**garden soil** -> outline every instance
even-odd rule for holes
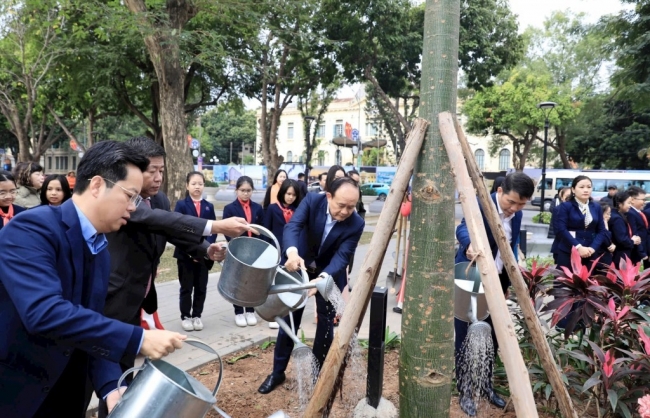
[[[234,418],[266,418],[275,411],[282,410],[292,418],[300,418],[295,382],[290,363],[285,382],[268,395],[262,395],[256,391],[272,369],[273,359],[273,345],[264,350],[259,347],[253,347],[224,357],[224,378],[217,396],[217,405]],[[383,395],[399,409],[398,373],[399,367],[399,350],[390,350],[385,355]],[[348,418],[353,416],[351,412],[358,400],[345,399],[346,389],[360,382],[350,382],[352,378],[346,373],[343,386],[343,395],[338,394],[330,415],[333,418]],[[218,362],[211,362],[195,370],[191,374],[209,388],[214,388],[218,377]],[[500,410],[486,403],[480,407],[478,417],[487,418],[516,418],[512,403],[508,404],[506,411]],[[463,418],[468,417],[458,407],[458,399],[455,395],[452,399],[450,418]],[[214,412],[209,412],[207,417],[212,418],[220,417]],[[540,413],[540,418],[548,416]]]

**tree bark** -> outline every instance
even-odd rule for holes
[[[145,14],[147,10],[143,0],[125,0],[127,7],[135,14],[140,16],[141,24],[147,29],[144,38],[145,43],[156,73],[159,88],[160,116],[160,122],[163,143],[167,154],[166,163],[166,173],[167,193],[173,208],[177,200],[182,199],[185,189],[185,175],[194,169],[186,139],[185,116],[184,107],[185,99],[184,95],[185,69],[181,66],[180,51],[177,38],[185,25],[197,12],[191,1],[179,0],[166,2],[167,21],[158,20],[155,24],[148,20]]]
[[[453,171],[468,230],[474,251],[478,253],[477,265],[483,285],[492,321],[499,344],[499,350],[506,369],[511,395],[517,416],[534,418],[538,416],[527,369],[520,351],[517,338],[499,279],[499,274],[495,264],[478,203],[475,197],[475,190],[468,172],[455,129],[454,123],[449,111],[439,114],[440,130],[449,158],[452,162]],[[486,203],[491,207],[490,200]]]
[[[460,0],[427,0],[425,9],[420,116],[432,121],[413,176],[412,187],[413,206],[409,252],[405,278],[408,282],[405,292],[402,320],[402,340],[400,356],[400,418],[429,417],[448,417],[449,413],[454,364],[453,292],[454,286],[454,221],[454,198],[455,187],[451,173],[451,167],[443,146],[438,126],[437,114],[444,111],[456,112],[460,10]]]

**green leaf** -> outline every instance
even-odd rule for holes
[[[620,410],[622,411],[625,418],[632,418],[633,416],[628,407],[624,402],[622,402],[618,404]]]
[[[552,386],[550,385],[546,385],[545,390],[545,397],[547,401],[550,397],[552,390]]]
[[[600,377],[601,375],[601,371],[597,371],[585,382],[582,388],[582,392],[584,393],[585,392],[594,386],[600,383],[601,383]]]
[[[612,411],[616,411],[616,406],[618,402],[618,394],[615,390],[611,389],[608,389],[607,392],[609,400],[612,406]]]

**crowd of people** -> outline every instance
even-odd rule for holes
[[[206,300],[208,274],[215,261],[225,260],[225,246],[215,240],[222,233],[227,240],[244,235],[263,239],[251,224],[264,225],[277,236],[286,270],[306,269],[311,280],[332,276],[341,291],[348,283],[348,273],[364,224],[358,174],[336,166],[320,177],[321,189],[308,194],[304,180],[289,180],[286,172],[279,170],[267,191],[263,206],[251,200],[255,182],[245,175],[236,182],[236,199],[225,207],[220,221],[213,205],[203,198],[205,179],[201,172],[187,173],[186,194],[171,211],[169,199],[160,190],[165,168],[165,149],[149,138],[137,137],[125,142],[103,141],[88,149],[74,173],[44,176],[43,167],[36,163],[18,163],[12,172],[0,170],[0,232],[2,273],[0,277],[0,322],[6,337],[0,343],[0,416],[69,417],[84,416],[93,391],[100,398],[99,417],[106,417],[125,389],[115,390],[120,374],[133,366],[138,353],[156,360],[181,347],[186,335],[164,330],[157,316],[156,276],[159,262],[167,243],[174,244],[180,285],[179,304],[182,328],[186,331],[200,331],[204,327],[201,317]],[[315,338],[322,350],[314,352],[321,365],[332,339],[335,316],[333,305],[316,295],[318,324]],[[284,379],[284,372],[291,353],[292,340],[279,330],[273,372],[259,389],[266,394]],[[258,322],[252,309],[235,306],[235,323],[240,326],[253,326]],[[293,312],[294,322],[299,326],[303,309]]]

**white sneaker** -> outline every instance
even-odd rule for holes
[[[252,326],[258,325],[257,324],[257,320],[255,316],[254,312],[246,312],[245,314],[245,318],[247,325]]]
[[[203,328],[204,327],[202,322],[200,318],[196,317],[192,319],[193,327],[194,330],[197,331],[201,331]]]
[[[279,324],[276,322],[269,322],[268,325],[270,329],[279,329]]]
[[[242,327],[246,327],[247,325],[247,321],[243,314],[238,314],[236,315],[235,316],[235,322],[237,326]]]
[[[186,331],[192,331],[195,329],[191,318],[186,318],[182,320],[182,328]]]

